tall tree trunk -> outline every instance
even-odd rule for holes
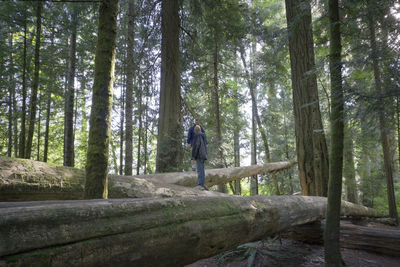
[[[339,5],[338,0],[329,0],[328,4],[330,48],[329,64],[331,81],[331,104],[332,106],[330,124],[331,122],[331,145],[330,158],[331,156],[330,166],[328,194],[328,200],[326,216],[326,226],[324,230],[325,266],[342,266],[342,261],[340,249],[340,219],[341,199],[342,185],[343,163],[344,124],[344,103],[342,83],[341,45],[340,21],[339,16]]]
[[[121,112],[120,121],[120,158],[119,175],[123,175],[123,171],[124,149],[124,137],[125,139],[124,130],[124,124],[125,112],[124,114],[125,106],[125,87],[123,84],[121,87],[121,95],[122,101],[120,112]],[[122,83],[125,84],[125,82]]]
[[[347,130],[344,136],[344,166],[343,175],[345,179],[345,194],[346,200],[350,202],[357,203],[357,186],[355,176],[355,172],[354,159],[353,150],[354,152],[353,142],[349,126],[347,126]]]
[[[140,78],[139,81],[139,87],[137,92],[138,102],[138,117],[139,123],[137,147],[137,159],[136,170],[136,174],[139,175],[139,173],[141,165],[141,151],[142,133],[142,129],[143,125],[142,120],[142,90],[142,83]]]
[[[215,36],[214,36],[215,40],[213,56],[213,99],[214,103],[215,125],[216,136],[218,155],[217,168],[224,168],[224,163],[223,165],[224,160],[222,144],[222,138],[221,127],[220,114],[219,91],[218,65],[219,64],[218,59],[218,55],[219,51],[216,34]],[[226,192],[226,185],[222,184],[218,186],[218,191],[224,193]]]
[[[108,160],[111,125],[112,97],[113,93],[113,83],[117,25],[118,0],[104,0],[100,3],[99,12],[99,17],[98,36],[96,48],[95,61],[94,80],[92,102],[92,108],[90,118],[90,125],[86,166],[85,199],[95,198],[107,198],[108,194],[107,187],[108,189]]]
[[[256,135],[257,129],[256,122],[255,105],[252,105],[252,127],[251,146],[251,165],[256,165],[257,163],[257,140]],[[253,175],[250,179],[250,194],[251,196],[258,195],[258,177],[257,175]]]
[[[287,21],[289,40],[289,47],[291,66],[291,72],[296,140],[296,148],[300,182],[303,195],[311,195],[326,196],[329,171],[328,152],[321,118],[314,59],[314,45],[312,36],[311,19],[311,7],[308,0],[285,0]]]
[[[234,127],[234,141],[234,146],[233,151],[234,149],[234,166],[236,167],[240,167],[240,123],[239,100],[239,96],[238,89],[234,87],[234,121],[233,119]],[[235,182],[234,180],[234,191],[236,195],[241,195],[241,185],[240,180],[236,180]]]
[[[8,104],[8,145],[7,154],[10,158],[12,154],[13,142],[13,130],[14,124],[13,126],[14,121],[13,117],[15,116],[13,107],[14,105],[13,101],[15,101],[15,86],[13,86],[13,68],[12,45],[13,33],[10,33],[8,40],[9,42],[10,56],[9,61],[9,66],[8,70],[9,76],[8,89],[9,87]],[[17,148],[16,146],[15,149]]]
[[[44,150],[43,157],[43,161],[47,163],[48,157],[49,137],[50,120],[51,108],[51,93],[54,89],[54,75],[53,70],[51,67],[50,70],[48,82],[47,96],[46,105],[46,114],[45,131]],[[51,50],[54,51],[54,40],[55,28],[56,27],[52,26],[51,39]]]
[[[379,121],[381,140],[382,147],[383,151],[384,165],[387,182],[387,190],[389,209],[389,216],[395,219],[398,224],[398,215],[396,205],[394,189],[393,176],[393,172],[388,139],[389,140],[387,123],[385,117],[384,110],[385,106],[382,102],[379,108]],[[370,33],[371,56],[373,61],[373,67],[375,83],[375,89],[378,97],[382,95],[381,81],[381,77],[377,53],[378,53],[376,42],[375,31],[374,19],[373,14],[373,7],[371,2],[369,0],[369,4],[368,8],[370,9],[368,17],[368,25]]]
[[[145,119],[144,126],[145,124],[144,131],[143,149],[144,151],[144,163],[143,161],[144,174],[147,174],[147,170],[148,152],[147,144],[148,142],[148,97],[146,92],[145,110],[145,116],[144,114]]]
[[[22,69],[23,67],[22,78],[22,100],[21,121],[21,131],[20,135],[19,156],[21,158],[25,158],[25,153],[26,147],[25,149],[26,134],[25,136],[26,130],[26,97],[27,93],[26,84],[26,70],[27,66],[26,62],[27,52],[27,20],[26,15],[27,17],[27,11],[25,11],[24,14],[24,22],[23,53],[23,64]]]
[[[369,143],[369,127],[365,121],[361,119],[360,123],[361,125],[361,154],[359,166],[358,171],[360,178],[360,203],[366,206],[371,207],[373,206],[373,199],[372,190],[370,190],[371,184],[371,161],[370,154],[372,149]]]
[[[133,155],[133,100],[134,66],[134,22],[135,18],[134,9],[134,0],[129,0],[128,13],[128,23],[127,46],[126,69],[126,103],[125,122],[126,120],[125,143],[126,147],[125,154],[125,162],[124,171],[125,175],[132,175]]]
[[[33,85],[32,88],[30,106],[30,111],[29,126],[28,135],[27,139],[26,146],[25,158],[29,159],[31,157],[32,145],[34,131],[35,121],[37,106],[37,98],[39,82],[40,56],[40,50],[41,28],[41,22],[42,2],[38,0],[37,5],[37,9],[36,14],[37,18],[36,25],[36,35],[35,54],[34,65],[35,65]]]
[[[44,150],[43,161],[47,163],[48,157],[49,137],[49,127],[50,123],[51,105],[51,89],[48,89],[46,107],[46,116],[45,131]]]
[[[12,138],[14,157],[18,157],[18,112],[16,96],[16,92],[17,88],[16,89],[15,74],[14,64],[13,51],[13,33],[10,33],[9,39],[10,55],[10,66],[9,77],[10,81],[9,85],[11,88],[10,93],[11,91],[12,107],[12,130],[13,128],[12,134]]]
[[[161,70],[160,93],[157,146],[156,167],[156,172],[166,172],[179,170],[182,163],[182,156],[183,152],[182,145],[181,96],[180,80],[181,80],[180,66],[179,41],[179,29],[180,25],[179,12],[179,1],[162,1],[161,8],[161,32],[162,36],[161,47]]]
[[[40,154],[41,136],[41,110],[42,112],[41,103],[41,98],[42,98],[41,94],[39,94],[38,105],[38,109],[37,126],[37,154],[36,161],[40,161]]]
[[[288,139],[287,120],[286,113],[285,111],[283,115],[284,131],[285,147],[285,151],[286,159],[289,160],[289,148]],[[290,170],[288,174],[289,178],[289,193],[292,195],[294,192],[294,190],[292,178],[292,173]],[[281,97],[282,103],[282,107],[285,107],[285,103],[286,95],[284,91],[282,91],[282,95]]]
[[[74,117],[74,113],[75,85],[76,59],[76,44],[78,17],[78,12],[77,7],[74,6],[72,11],[71,34],[70,41],[68,66],[67,83],[67,88],[65,96],[65,106],[64,129],[64,154],[63,165],[74,167],[74,123],[73,125]]]

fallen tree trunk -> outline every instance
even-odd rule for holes
[[[319,197],[286,196],[264,197],[239,197],[227,195],[220,197],[173,198],[163,199],[119,199],[30,202],[0,202],[0,266],[22,266],[26,265],[43,266],[109,266],[113,265],[144,266],[181,266],[235,247],[240,244],[254,240],[258,240],[291,227],[320,219],[325,215],[327,198]],[[377,216],[376,211],[343,201],[343,215],[364,216]]]
[[[346,248],[362,250],[373,252],[386,255],[396,256],[400,256],[400,228],[398,227],[387,228],[355,225],[348,221],[341,221],[340,228],[340,245],[342,248]],[[303,242],[323,244],[323,233],[325,224],[318,221],[319,222],[315,222],[294,227],[295,228],[290,229],[288,233],[290,237]]]
[[[224,184],[233,181],[238,180],[245,177],[248,177],[260,174],[271,173],[287,169],[293,166],[295,162],[286,162],[276,162],[268,163],[261,165],[255,165],[229,168],[209,169],[205,170],[205,181],[206,185],[211,186],[220,184]],[[176,172],[174,173],[166,173],[143,175],[131,176],[134,177],[141,178],[152,181],[162,183],[170,184],[174,184],[191,187],[197,185],[197,172]]]
[[[83,170],[67,167],[56,166],[41,162],[24,159],[18,159],[0,156],[0,201],[16,201],[51,200],[82,199],[85,181],[85,174]],[[127,176],[109,175],[109,198],[131,198],[154,197],[171,197],[205,195],[213,194],[182,187],[182,186],[191,187],[197,185],[197,173],[193,172],[182,172],[180,173],[171,173],[147,175]],[[257,174],[277,171],[291,167],[294,163],[286,162],[278,162],[261,165],[221,169],[214,169],[206,170],[206,184],[210,186],[235,180],[245,177]]]

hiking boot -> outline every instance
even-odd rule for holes
[[[209,191],[209,188],[208,187],[204,185],[205,186],[202,186],[203,189],[207,191]]]

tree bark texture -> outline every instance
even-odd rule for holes
[[[111,124],[111,118],[114,66],[116,41],[118,0],[104,0],[100,3],[99,12],[98,38],[96,48],[93,92],[92,99],[92,108],[90,118],[90,125],[88,145],[86,171],[85,198],[107,198],[107,182],[110,134]]]
[[[161,48],[161,70],[160,93],[160,98],[157,147],[156,166],[156,171],[160,172],[177,171],[181,165],[183,152],[182,143],[181,103],[180,74],[179,35],[180,24],[179,13],[179,1],[162,1],[161,6],[161,31],[162,35]]]
[[[43,2],[39,1],[37,3],[36,17],[37,15],[36,26],[36,41],[35,46],[34,65],[35,65],[33,82],[31,95],[30,108],[29,126],[27,140],[25,150],[26,148],[25,154],[25,158],[29,159],[31,156],[33,137],[34,132],[35,122],[37,107],[37,101],[39,82],[40,56],[40,52],[41,26],[41,21],[42,17],[41,16]]]
[[[328,0],[329,31],[330,42],[329,51],[329,65],[331,81],[331,116],[330,120],[331,128],[331,138],[330,165],[328,195],[328,204],[326,218],[326,225],[324,233],[325,262],[326,266],[342,266],[342,259],[340,249],[340,210],[342,190],[343,162],[344,132],[344,103],[342,83],[341,44],[340,19],[339,16],[339,5],[338,0]]]
[[[0,201],[19,201],[69,199],[82,199],[84,190],[85,178],[84,170],[68,167],[55,166],[40,162],[23,159],[16,159],[0,156]],[[166,197],[196,195],[190,187],[197,185],[197,174],[194,172],[184,172],[180,173],[171,173],[147,175],[127,176],[109,175],[109,180],[108,189],[110,198]],[[206,170],[206,175],[205,177],[206,185],[210,186],[233,181],[240,181],[240,179],[251,175],[277,171],[289,168],[296,163],[286,162],[278,162],[261,165],[257,165],[223,169],[214,169]],[[198,192],[204,191],[194,190]]]
[[[379,112],[379,118],[380,134],[383,153],[384,162],[384,166],[387,182],[387,190],[389,210],[389,216],[396,219],[397,223],[399,222],[397,210],[396,205],[394,189],[393,172],[388,139],[389,139],[387,124],[384,113],[384,106],[381,106]],[[373,10],[373,7],[370,0],[369,3],[369,7],[370,11],[368,17],[368,24],[370,35],[371,56],[373,63],[373,68],[375,84],[375,88],[378,98],[382,93],[381,80],[381,76],[379,67],[378,54],[377,56],[378,51],[376,42]]]
[[[311,7],[308,0],[285,0],[289,40],[289,45],[294,113],[295,119],[296,149],[298,162],[299,176],[303,195],[313,195],[326,196],[329,173],[328,152],[320,113],[318,91],[315,70],[314,47],[311,24]]]
[[[76,61],[76,50],[78,19],[78,12],[77,7],[73,7],[72,14],[70,42],[69,53],[67,80],[67,89],[65,95],[65,104],[64,127],[64,158],[63,162],[64,166],[74,166],[74,123],[73,125],[74,117],[74,111],[75,89],[75,83]]]
[[[167,199],[135,199],[89,200],[13,203],[0,203],[0,266],[22,266],[28,264],[66,266],[84,265],[89,266],[119,265],[142,266],[182,266],[235,247],[246,242],[260,239],[294,226],[314,221],[323,218],[326,208],[326,199],[322,197],[288,196],[265,197],[209,196],[205,197],[171,198]],[[376,212],[367,208],[349,203],[344,203],[342,212],[346,215],[363,216],[377,216]]]
[[[126,120],[125,143],[126,147],[125,152],[125,158],[124,175],[132,175],[133,155],[133,104],[134,70],[134,27],[135,19],[134,0],[129,0],[128,5],[128,23],[127,46],[126,69],[126,103],[125,122]]]

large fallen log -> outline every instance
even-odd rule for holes
[[[162,199],[127,199],[21,202],[0,202],[0,266],[112,266],[181,266],[235,247],[240,244],[254,240],[258,240],[291,227],[320,219],[325,215],[327,198],[317,197],[287,196],[263,197],[239,197],[226,195],[218,197],[172,198]],[[374,210],[343,201],[342,215],[378,216]]]
[[[400,256],[400,227],[388,227],[384,228],[376,226],[377,225],[363,226],[354,224],[346,220],[342,220],[340,224],[340,246],[343,248],[348,248],[368,251],[387,255],[396,256]],[[294,227],[287,232],[290,237],[303,242],[323,244],[323,233],[325,225],[324,220],[322,223],[318,221],[316,222],[310,223]]]
[[[16,201],[49,200],[83,199],[85,175],[84,171],[75,168],[56,166],[36,161],[24,159],[18,159],[0,156],[0,201]],[[194,172],[181,172],[179,173],[171,173],[147,175],[127,176],[109,175],[109,198],[131,198],[154,197],[174,197],[185,196],[208,195],[213,194],[181,186],[194,187],[197,182],[197,174]],[[231,168],[206,170],[206,184],[210,186],[235,180],[245,177],[257,174],[277,171],[291,167],[294,163],[286,162],[280,162],[252,166]]]

